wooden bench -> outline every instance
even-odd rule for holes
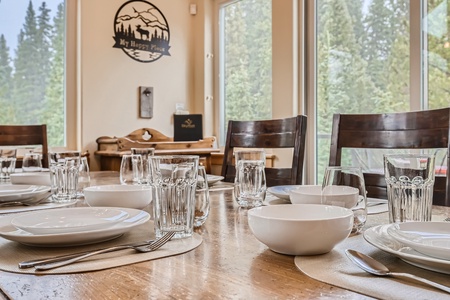
[[[200,164],[205,166],[207,173],[211,173],[211,153],[218,152],[217,141],[215,137],[206,137],[200,141],[175,142],[172,137],[168,137],[155,129],[147,128],[142,128],[134,131],[124,137],[118,137],[102,136],[97,138],[98,150],[94,153],[100,157],[100,167],[102,171],[112,170],[119,171],[120,169],[121,158],[123,154],[130,153],[131,148],[155,148],[155,155],[200,155]]]

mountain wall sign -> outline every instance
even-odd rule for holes
[[[114,48],[121,48],[128,56],[137,61],[146,63],[155,61],[165,55],[170,56],[169,50],[170,32],[168,24],[166,19],[159,9],[149,2],[142,0],[132,0],[123,4],[116,13],[114,21],[114,39],[115,41]]]

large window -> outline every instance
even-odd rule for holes
[[[65,123],[65,60],[66,12],[64,0],[0,0],[0,105],[1,109],[0,124],[47,124],[48,146],[66,146]]]
[[[272,113],[272,0],[239,0],[237,1],[222,1],[219,6],[219,75],[220,129],[221,145],[223,145],[226,134],[228,120],[252,120],[271,119]]]
[[[306,2],[315,6],[307,6],[308,30],[308,47],[310,55],[307,59],[313,61],[313,65],[308,68],[310,78],[314,78],[314,83],[308,93],[315,99],[314,106],[309,103],[308,115],[315,115],[316,180],[320,181],[325,167],[328,163],[332,117],[334,113],[374,113],[393,112],[448,107],[450,103],[450,90],[449,67],[450,59],[449,20],[447,0],[360,0],[318,0]],[[360,164],[363,168],[376,169],[382,167],[380,155],[363,151],[350,151],[343,155],[344,164]]]

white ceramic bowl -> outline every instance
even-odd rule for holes
[[[99,186],[91,186],[84,189],[84,195],[86,202],[89,206],[118,207],[142,209],[151,203],[152,199],[151,187],[140,185],[103,185]]]
[[[264,206],[251,209],[248,212],[248,222],[252,232],[258,240],[266,245],[272,250],[279,253],[291,255],[314,255],[326,253],[332,250],[335,245],[347,238],[352,229],[353,223],[353,212],[349,209],[343,207],[311,204],[294,204],[292,205],[280,205]]]
[[[50,176],[50,172],[17,172],[19,173],[14,173],[10,174],[10,180],[12,184],[20,184],[37,185],[41,185],[50,186],[51,184]]]
[[[355,188],[347,186],[326,186],[324,190],[322,191],[322,186],[318,185],[304,185],[302,186],[298,186],[294,189],[290,190],[289,193],[290,199],[292,204],[325,204],[345,207],[350,208],[354,207],[358,203],[359,195],[359,190]],[[324,202],[322,202],[322,193],[324,197]]]

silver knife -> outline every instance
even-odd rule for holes
[[[69,254],[62,255],[54,257],[49,258],[45,258],[32,260],[20,262],[18,265],[20,269],[29,268],[30,268],[38,265],[57,262],[61,261],[82,255],[92,252],[109,248],[111,247],[104,247],[106,248],[95,249],[87,251]],[[143,241],[135,243],[131,243],[127,244],[119,245],[116,247],[125,246],[144,246],[153,242],[155,240],[146,240],[148,241]],[[111,250],[111,252],[113,251],[115,250]]]

